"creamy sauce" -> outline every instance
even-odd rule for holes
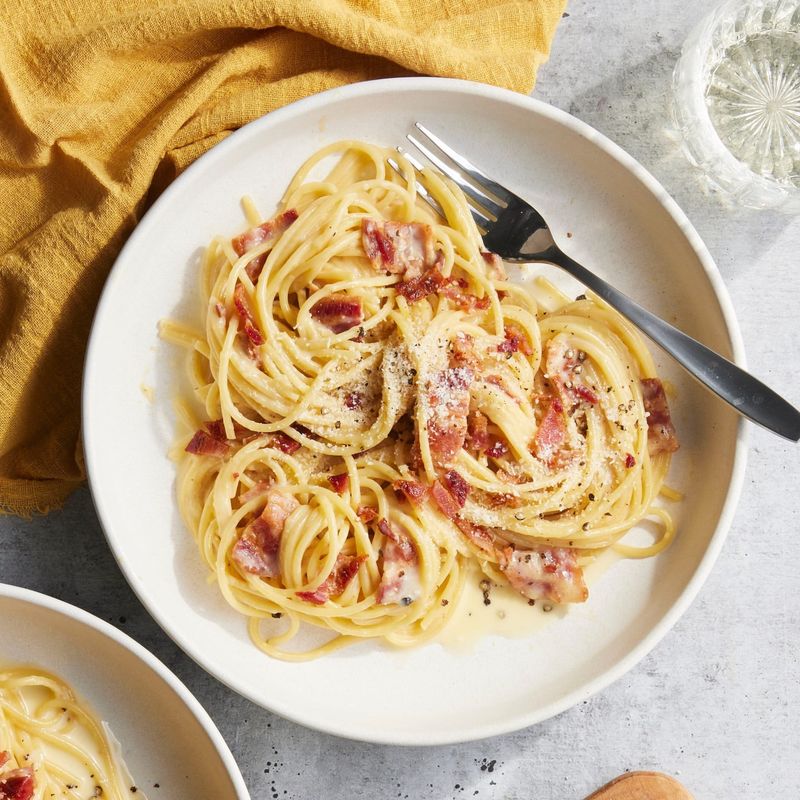
[[[527,599],[510,587],[491,584],[486,598],[480,583],[486,578],[476,565],[470,565],[463,591],[451,619],[436,640],[448,649],[462,652],[472,650],[477,643],[489,636],[497,636],[507,638],[529,638],[549,624],[563,619],[569,612],[569,605],[554,605],[538,599],[532,607]],[[622,557],[609,548],[583,569],[587,585],[592,586],[600,576]]]
[[[70,723],[53,733],[51,741],[33,731],[28,735],[23,722],[17,726],[19,739],[26,752],[26,757],[19,767],[33,766],[35,774],[36,796],[69,800],[77,798],[114,797],[100,788],[101,776],[108,769],[103,747],[79,719],[73,718]],[[112,768],[117,777],[118,797],[147,799],[142,791],[136,786],[122,757],[120,745],[107,723],[98,720],[108,747]],[[42,685],[9,690],[16,697],[19,690],[26,712],[33,717],[43,703],[51,703],[54,694]],[[59,783],[63,782],[69,788],[59,793],[48,791],[41,795],[43,773],[48,773]],[[79,698],[71,705],[79,705],[82,710],[97,719],[84,701]],[[21,669],[18,665],[0,664],[0,673],[5,668]],[[113,777],[105,773],[103,782],[114,785]],[[7,690],[0,679],[0,696]],[[31,667],[30,674],[41,674],[41,670]]]

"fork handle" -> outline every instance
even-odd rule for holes
[[[800,412],[775,392],[751,375],[723,357],[645,309],[559,250],[548,254],[548,260],[565,270],[599,296],[634,324],[673,357],[697,379],[748,419],[785,438],[797,442],[800,438]]]

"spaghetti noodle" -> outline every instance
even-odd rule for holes
[[[52,798],[78,800],[101,797],[111,800],[126,800],[144,795],[132,783],[127,770],[115,751],[116,743],[105,725],[96,719],[76,697],[71,688],[59,678],[37,669],[19,667],[0,670],[0,799],[5,800],[36,800]]]
[[[587,596],[581,567],[609,546],[635,557],[654,555],[675,535],[670,514],[655,502],[677,444],[665,396],[649,353],[631,324],[593,295],[571,300],[543,280],[527,288],[509,281],[499,256],[486,252],[462,192],[433,171],[416,172],[406,160],[386,148],[348,141],[322,149],[300,168],[281,201],[278,215],[263,223],[250,200],[244,203],[251,228],[233,240],[217,236],[206,250],[202,266],[203,330],[165,321],[161,335],[189,348],[191,381],[203,412],[181,405],[188,432],[177,447],[179,508],[227,602],[250,619],[251,637],[272,656],[296,660],[313,657],[359,639],[379,638],[398,645],[416,644],[434,637],[450,619],[470,562],[478,562],[486,580],[513,586],[528,602],[582,602]],[[661,529],[654,544],[641,548],[619,542],[626,532],[647,516]],[[330,631],[333,638],[300,652],[288,644],[304,621]],[[419,195],[420,181],[442,210],[438,214]],[[285,628],[276,634],[261,623],[280,616]],[[340,158],[325,177],[315,176],[337,154]]]

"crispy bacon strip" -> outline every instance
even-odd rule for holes
[[[453,497],[460,508],[463,508],[470,490],[469,483],[455,470],[448,470],[443,477],[443,484]]]
[[[467,420],[467,435],[466,442],[470,450],[478,453],[486,451],[490,443],[490,439],[488,431],[488,418],[481,412],[477,410],[471,410],[468,415]]]
[[[414,303],[430,295],[438,292],[442,286],[445,280],[437,266],[433,266],[414,278],[400,282],[395,287],[397,292],[404,297],[410,303]]]
[[[435,480],[431,488],[431,493],[436,504],[444,515],[450,519],[456,521],[458,520],[462,507],[450,491],[438,480]]]
[[[557,397],[553,397],[547,410],[539,425],[533,440],[532,449],[534,454],[552,469],[557,463],[566,438],[567,430],[561,401]]]
[[[341,495],[343,495],[347,489],[349,482],[349,477],[347,473],[341,473],[339,474],[328,476],[328,480],[335,492]]]
[[[480,360],[476,351],[474,337],[469,334],[460,332],[450,341],[450,366],[455,366],[468,367],[476,371],[480,366]]]
[[[518,351],[524,355],[529,356],[533,354],[533,350],[527,337],[517,326],[512,323],[506,323],[504,327],[505,339],[496,348],[498,352],[504,353],[510,356]]]
[[[251,343],[256,346],[262,345],[266,341],[264,336],[260,329],[258,328],[243,285],[238,281],[234,290],[234,304],[243,325],[244,331]]]
[[[296,592],[298,598],[316,605],[324,605],[329,598],[341,595],[357,574],[360,566],[368,557],[364,555],[358,556],[346,555],[340,553],[337,557],[332,571],[317,589],[312,592]]]
[[[438,372],[429,380],[426,390],[428,413],[426,424],[429,444],[434,466],[448,468],[466,440],[469,408],[469,389],[474,376],[472,369],[465,367],[452,367]]]
[[[378,514],[377,510],[371,507],[359,506],[357,510],[357,514],[364,524],[368,524],[373,521],[377,518]]]
[[[378,523],[378,529],[384,534],[382,575],[377,594],[377,604],[396,604],[407,605],[418,599],[422,591],[417,552],[411,539],[404,531],[398,533],[387,520],[382,518]]]
[[[487,555],[491,557],[497,557],[497,541],[495,536],[490,529],[480,525],[476,525],[462,518],[454,520],[456,525],[470,542]]]
[[[419,506],[425,499],[429,491],[428,487],[418,481],[410,480],[398,480],[393,482],[392,486],[396,493],[408,500],[413,504]]]
[[[226,456],[230,447],[226,440],[217,438],[205,430],[199,429],[193,436],[185,448],[185,452],[197,455],[207,455],[222,458]]]
[[[241,256],[250,250],[281,235],[298,218],[298,212],[293,208],[288,210],[234,238],[231,243],[237,255]],[[255,282],[263,268],[268,254],[264,253],[250,260],[245,269],[251,280]]]
[[[444,515],[453,521],[469,541],[489,556],[497,558],[497,542],[495,534],[488,528],[470,522],[459,516],[469,491],[469,486],[459,474],[451,470],[449,481],[446,475],[443,480],[447,483],[449,489],[438,480],[434,481],[431,489],[431,493],[436,504]],[[460,481],[464,484],[462,488]]]
[[[207,421],[204,425],[205,429],[214,437],[222,441],[227,441],[227,436],[225,432],[224,423],[222,419]],[[257,435],[257,433],[246,428],[236,421],[232,420],[234,432],[234,440],[242,440],[248,436]]]
[[[232,439],[228,439],[222,419],[206,421],[203,425],[194,435],[185,449],[189,453],[223,457],[228,453],[231,441],[239,441],[246,442],[258,437],[262,434],[249,430],[233,419],[234,435]]]
[[[673,424],[662,382],[656,378],[650,378],[641,380],[642,393],[648,424],[648,449],[651,456],[663,453],[673,453],[680,447]]]
[[[35,789],[34,771],[32,767],[24,767],[7,772],[0,776],[0,800],[31,800]]]
[[[405,281],[410,281],[419,277],[425,270],[433,265],[436,259],[432,227],[421,223],[406,223],[389,221],[382,223],[366,218],[362,220],[362,246],[373,267],[386,270],[391,273],[403,275]]]
[[[463,311],[468,312],[476,310],[483,310],[489,307],[490,301],[488,294],[481,299],[475,295],[466,291],[468,284],[466,280],[462,278],[452,278],[444,281],[438,290],[438,292],[449,300],[458,308]]]
[[[508,453],[509,451],[508,445],[500,438],[494,438],[485,451],[486,455],[495,459],[500,458]]]
[[[310,313],[312,317],[335,333],[341,333],[359,325],[363,322],[364,316],[361,298],[351,296],[344,293],[336,293],[321,299],[311,308]]]
[[[266,505],[260,516],[248,525],[234,546],[232,552],[233,561],[245,572],[264,577],[274,578],[280,575],[279,551],[281,538],[286,521],[293,511],[300,506],[292,494],[284,494],[280,489],[270,489],[266,494]]]
[[[282,432],[278,432],[271,435],[268,446],[279,450],[289,455],[294,453],[301,448],[302,445],[294,439]]]
[[[575,551],[569,548],[540,548],[528,550],[517,549],[510,546],[501,551],[500,567],[513,588],[529,599],[542,599],[557,603],[584,602],[588,596],[588,591],[583,578],[583,573],[577,562]]]

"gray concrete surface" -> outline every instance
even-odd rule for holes
[[[624,770],[653,769],[674,773],[700,800],[793,799],[800,797],[800,668],[800,560],[796,551],[800,522],[797,501],[800,449],[754,428],[744,494],[723,553],[695,603],[665,640],[633,671],[597,697],[541,725],[499,738],[461,746],[405,749],[354,743],[308,730],[271,715],[229,691],[197,667],[156,626],[128,588],[109,553],[86,490],[75,493],[62,512],[29,521],[0,517],[0,580],[43,591],[96,613],[138,639],[177,673],[210,712],[238,760],[254,800],[386,798],[438,800],[453,798],[577,800]],[[671,72],[681,44],[692,24],[714,4],[684,0],[603,1],[573,0],[558,32],[551,61],[541,69],[536,95],[597,127],[642,162],[685,209],[715,258],[733,297],[753,371],[800,405],[799,261],[800,219],[731,208],[704,194],[669,133],[668,98]]]

